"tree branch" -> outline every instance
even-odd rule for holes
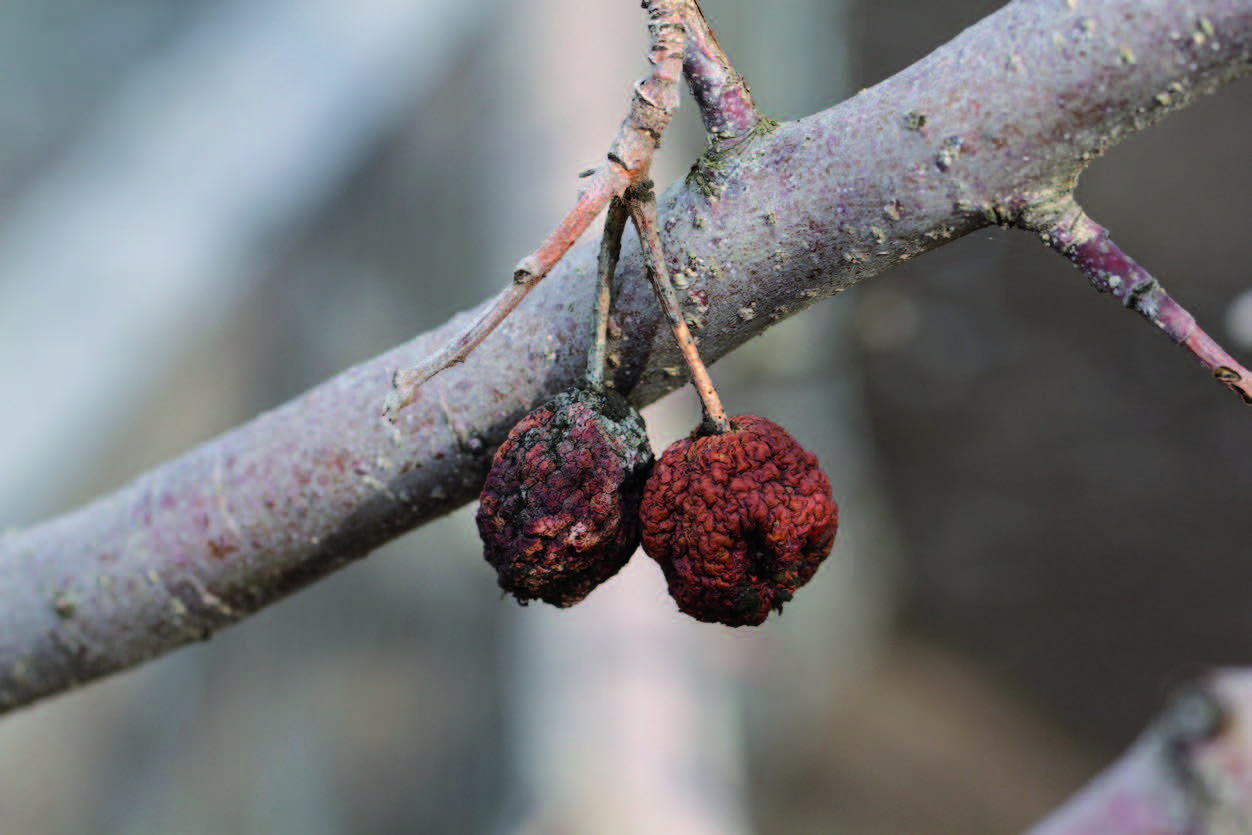
[[[0,708],[9,709],[125,668],[211,634],[476,496],[495,447],[522,413],[581,377],[585,365],[598,248],[578,246],[472,356],[424,385],[393,427],[376,415],[394,370],[424,358],[464,328],[465,316],[340,375],[291,402],[144,475],[115,493],[56,520],[0,536]],[[1252,7],[1243,0],[1110,0],[1071,7],[1063,0],[1017,0],[896,76],[836,107],[739,143],[661,199],[661,229],[671,272],[685,274],[701,356],[713,361],[785,317],[908,258],[992,223],[1042,225],[1069,196],[1083,166],[1115,142],[1252,68]],[[643,405],[685,382],[680,360],[644,277],[637,242],[624,246],[609,349],[615,387]]]

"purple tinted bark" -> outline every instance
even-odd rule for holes
[[[1075,206],[1068,220],[1044,232],[1045,241],[1077,266],[1099,292],[1110,294],[1128,308],[1135,311],[1162,330],[1173,341],[1193,354],[1214,377],[1247,403],[1252,404],[1252,374],[1215,342],[1196,322],[1193,316],[1171,297],[1156,279],[1111,240],[1108,230],[1091,220]]]
[[[684,58],[683,70],[690,91],[700,111],[704,127],[710,141],[730,141],[747,135],[755,129],[760,118],[745,81],[734,69],[699,7],[698,3],[693,3],[695,12],[688,19],[687,47]]]

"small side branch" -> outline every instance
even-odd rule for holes
[[[756,108],[746,81],[733,67],[727,55],[721,47],[697,0],[692,0],[692,8],[688,16],[687,42],[683,68],[687,83],[701,113],[703,123],[710,142],[728,142],[749,135],[756,127],[761,117]]]
[[[646,0],[645,5],[649,18],[648,26],[651,42],[648,61],[653,65],[650,74],[636,83],[629,114],[609,150],[609,160],[616,160],[638,177],[649,165],[662,136],[679,104],[677,81],[681,75],[687,28],[684,19],[684,3],[680,0]]]
[[[440,372],[465,360],[473,351],[517,306],[560,260],[610,200],[623,191],[630,181],[629,171],[610,161],[594,171],[591,181],[581,193],[577,204],[539,248],[520,262],[515,270],[513,282],[471,326],[416,367],[396,371],[382,409],[383,416],[393,421],[399,411],[413,402],[421,385]]]
[[[1111,240],[1108,230],[1090,219],[1077,204],[1070,201],[1062,213],[1065,220],[1043,228],[1029,227],[1041,234],[1046,243],[1076,265],[1100,293],[1108,293],[1161,329],[1175,342],[1191,353],[1220,382],[1248,403],[1252,405],[1252,373],[1232,357],[1197,324],[1193,316],[1169,295],[1158,281]]]

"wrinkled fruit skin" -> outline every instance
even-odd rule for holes
[[[837,507],[831,497],[831,488],[816,459],[775,422],[747,414],[731,420],[734,431],[720,435],[693,435],[672,445],[664,452],[645,488],[641,509],[643,548],[663,569],[670,592],[681,611],[701,621],[737,626],[762,624],[772,609],[779,610],[811,578],[832,549],[837,527]]]
[[[497,453],[480,497],[477,521],[486,559],[498,572],[500,586],[523,603],[535,598],[562,608],[575,604],[624,566],[639,544],[638,510],[643,488],[654,462],[642,416],[612,390],[581,388],[562,393],[527,415],[515,426]]]

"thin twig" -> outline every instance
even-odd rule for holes
[[[630,183],[630,175],[619,165],[609,161],[596,169],[589,184],[580,194],[578,203],[534,253],[526,257],[515,269],[513,282],[471,326],[418,366],[396,372],[381,413],[392,421],[401,409],[413,402],[421,385],[441,371],[464,361],[472,352],[517,306],[559,261],[605,206]]]
[[[615,197],[611,200],[606,218],[597,267],[597,286],[593,308],[593,331],[592,344],[588,354],[587,381],[594,386],[603,386],[605,377],[605,364],[607,356],[607,328],[612,296],[612,281],[620,255],[622,238],[629,215],[626,205],[621,199]]]
[[[627,191],[626,203],[639,235],[644,256],[646,272],[659,302],[667,317],[675,339],[690,372],[693,385],[700,396],[704,411],[704,421],[707,428],[720,434],[731,431],[730,423],[682,313],[681,306],[669,275],[659,235],[655,196],[651,181],[645,180]]]
[[[1090,219],[1076,202],[1068,200],[1061,210],[1062,220],[1041,231],[1046,242],[1076,265],[1100,293],[1108,293],[1161,329],[1173,341],[1191,353],[1213,376],[1247,403],[1252,404],[1252,373],[1232,357],[1197,324],[1193,316],[1169,295],[1158,281],[1111,240],[1108,230]]]
[[[440,372],[463,361],[503,321],[560,260],[597,215],[645,172],[678,103],[677,80],[681,73],[687,27],[684,21],[685,0],[652,0],[647,3],[651,44],[649,55],[652,71],[635,85],[630,110],[611,145],[607,161],[594,170],[590,184],[580,193],[578,203],[537,250],[522,260],[515,269],[513,283],[468,329],[417,366],[396,372],[382,408],[382,415],[393,422],[399,411],[414,401],[421,385]]]

